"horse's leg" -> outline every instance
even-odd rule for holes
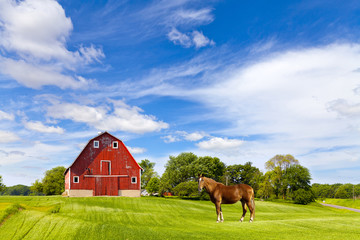
[[[250,214],[250,222],[253,222],[254,218],[255,210],[255,205],[254,198],[251,198],[251,200],[247,202],[248,208],[249,206]]]
[[[221,222],[225,221],[224,220],[221,206],[220,204],[220,214]]]
[[[247,211],[247,208],[244,200],[241,200],[243,210],[243,214],[240,220],[240,222],[243,222],[245,215]]]
[[[222,214],[221,211],[221,202],[219,201],[218,200],[215,204],[216,208],[217,218],[217,222],[220,222],[220,215]]]

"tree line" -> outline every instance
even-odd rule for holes
[[[265,199],[278,198],[285,199],[292,199],[298,203],[306,204],[312,201],[316,198],[320,199],[331,198],[347,198],[360,197],[360,184],[355,185],[351,184],[321,184],[315,183],[310,185],[311,176],[308,169],[300,165],[299,161],[291,155],[276,155],[265,163],[266,173],[262,172],[250,162],[239,164],[227,165],[218,158],[209,156],[199,157],[187,151],[176,156],[170,156],[166,164],[164,173],[160,176],[154,171],[155,163],[145,159],[138,163],[143,169],[141,180],[141,188],[146,190],[151,194],[157,193],[161,195],[169,194],[184,197],[198,196],[197,183],[198,176],[202,174],[226,185],[232,185],[242,183],[247,184],[253,187],[257,198]],[[45,172],[44,176],[41,180],[37,179],[30,187],[23,185],[16,185],[9,188],[4,185],[0,175],[0,195],[60,195],[64,190],[64,172],[66,168],[61,165]],[[206,199],[207,194],[200,195]]]
[[[257,197],[264,199],[272,198],[293,199],[296,203],[306,204],[314,200],[315,196],[310,184],[311,176],[308,169],[300,165],[298,160],[291,155],[277,155],[266,162],[265,166],[267,173],[262,172],[250,162],[243,164],[225,165],[219,158],[207,156],[203,157],[199,157],[192,153],[182,153],[177,156],[170,156],[168,161],[165,166],[165,170],[161,177],[156,174],[153,168],[155,164],[146,159],[139,163],[144,170],[142,180],[142,188],[144,188],[150,193],[170,194],[181,196],[192,196],[197,195],[197,177],[202,174],[226,185],[232,185],[242,183],[247,184],[253,187]]]
[[[333,184],[322,184],[314,183],[313,185],[312,183],[312,188],[315,195],[318,199],[332,198],[336,198],[345,199],[354,198],[359,199],[360,197],[360,184],[355,185],[353,184],[339,184],[341,183]]]

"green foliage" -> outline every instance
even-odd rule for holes
[[[59,166],[47,171],[46,170],[45,176],[42,182],[43,184],[43,193],[46,195],[59,195],[63,193],[65,189],[65,185],[64,187],[65,182],[64,175],[63,175],[66,169],[66,168],[62,166]]]
[[[285,155],[277,155],[272,158],[265,163],[265,168],[272,172],[271,177],[272,177],[271,182],[272,182],[273,190],[277,198],[278,198],[280,194],[284,200],[286,197],[288,184],[286,182],[285,176],[286,170],[290,167],[294,165],[298,165],[299,161],[289,154]]]
[[[147,159],[143,159],[139,164],[143,170],[141,176],[141,187],[142,189],[146,189],[146,187],[151,178],[156,177],[158,177],[158,174],[154,171],[155,163],[153,162],[151,162]]]
[[[270,198],[270,197],[273,193],[273,188],[271,184],[272,174],[272,172],[267,172],[262,178],[262,180],[259,185],[259,188],[257,192],[255,192],[256,196],[262,198],[262,199],[266,199]]]
[[[30,187],[28,186],[22,185],[21,184],[13,186],[9,187],[5,187],[7,188],[3,191],[3,195],[7,195],[22,196],[26,196],[30,194]]]
[[[215,157],[211,157],[207,156],[203,157],[198,157],[192,153],[182,153],[175,157],[173,156],[168,157],[170,158],[165,167],[165,171],[161,178],[161,184],[160,191],[163,192],[168,191],[172,192],[172,189],[179,184],[183,182],[193,181],[196,180],[199,174],[203,174],[215,180],[219,181],[223,175],[225,170],[225,164]]]
[[[42,182],[41,182],[38,180],[36,180],[32,185],[30,188],[31,194],[32,195],[44,195],[43,192],[43,186]]]
[[[225,177],[228,181],[228,185],[240,184],[241,183],[247,184],[253,187],[254,191],[256,192],[259,190],[262,178],[262,174],[259,169],[253,166],[251,162],[248,162],[244,164],[245,165],[239,164],[227,166],[225,173]],[[225,182],[226,184],[226,179]]]
[[[301,204],[305,205],[311,202],[313,202],[315,201],[315,197],[312,191],[310,190],[306,190],[301,188],[293,192],[293,199],[296,204]]]
[[[220,159],[216,157],[204,156],[206,157],[200,157],[191,164],[191,169],[192,167],[193,174],[192,174],[195,178],[201,174],[208,177],[213,179],[216,181],[220,181],[223,175],[224,175],[225,169],[226,168],[224,163],[220,161]]]
[[[198,159],[198,158],[195,154],[191,153],[182,153],[175,157],[173,156],[168,157],[170,158],[166,165],[165,166],[165,171],[163,175],[164,181],[168,182],[171,186],[172,188],[179,184],[179,183],[188,181],[195,177],[192,163]]]
[[[66,169],[66,168],[62,166],[59,166],[45,172],[45,176],[40,183],[39,179],[35,181],[30,188],[32,193],[30,194],[35,195],[39,195],[43,194],[48,195],[59,195],[63,193],[65,188],[64,183],[65,185],[64,173]]]
[[[3,183],[2,181],[2,177],[0,174],[0,193],[4,191],[6,187]]]
[[[194,196],[198,195],[198,183],[193,181],[188,181],[190,182],[183,182],[177,185],[173,190],[175,194],[176,195],[181,197],[188,196]]]
[[[355,185],[351,184],[338,184],[340,183],[329,185],[331,184],[323,184],[313,183],[312,188],[316,197],[321,199],[330,198],[340,198],[344,199],[349,198],[353,198],[353,196],[358,197],[360,196],[360,184]]]
[[[310,173],[308,169],[300,165],[292,165],[285,170],[284,177],[284,182],[288,189],[290,193],[290,194],[298,190],[299,189],[309,190],[311,187],[310,183],[311,177]]]
[[[154,178],[151,178],[146,187],[147,192],[150,194],[158,193],[160,189],[160,179],[156,177],[152,177]]]
[[[353,196],[353,185],[351,184],[343,184],[345,185],[341,185],[337,190],[335,194],[335,198],[339,198],[343,199],[350,198]]]

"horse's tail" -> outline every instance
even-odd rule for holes
[[[253,189],[252,193],[251,202],[253,208],[254,216],[255,218],[255,203],[254,198],[255,194]]]

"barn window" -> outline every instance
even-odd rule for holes
[[[137,182],[137,177],[132,177],[131,179],[131,183],[136,184]]]
[[[94,141],[94,148],[99,148],[99,141]]]
[[[117,141],[113,141],[112,143],[112,147],[115,149],[119,148],[118,147],[118,142]]]
[[[74,184],[75,183],[79,183],[79,176],[74,176],[73,179]]]

